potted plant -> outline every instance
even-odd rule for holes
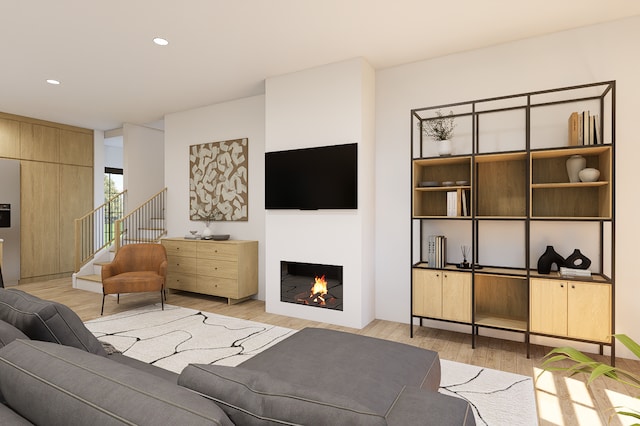
[[[451,140],[453,136],[453,132],[456,125],[453,114],[453,111],[450,111],[448,116],[446,116],[439,110],[435,113],[437,117],[421,120],[418,124],[423,134],[437,142],[439,155],[443,156],[447,155],[451,155],[452,151]]]
[[[587,383],[589,385],[596,379],[600,377],[605,377],[635,388],[640,389],[640,376],[629,371],[600,362],[594,360],[576,349],[568,347],[559,347],[553,349],[545,356],[546,360],[542,364],[543,371],[542,374],[546,371],[566,371],[572,376],[580,373],[584,373],[589,375]],[[640,358],[640,345],[624,334],[615,334],[614,337],[628,348],[636,357]],[[640,413],[634,410],[622,410],[617,412],[619,415],[640,419]],[[572,366],[566,367],[556,366],[560,362],[568,361],[574,362]]]

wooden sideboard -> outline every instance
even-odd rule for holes
[[[161,240],[167,252],[168,260],[167,288],[187,291],[227,298],[229,304],[238,303],[258,293],[258,241],[227,240],[229,241],[193,240],[182,238],[166,238]]]

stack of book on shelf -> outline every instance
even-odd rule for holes
[[[560,267],[560,275],[564,277],[591,277],[591,271],[587,269],[579,269],[564,267]]]
[[[427,241],[428,246],[427,249],[427,263],[430,268],[444,268],[446,264],[445,253],[446,255],[446,237],[441,235],[429,235]]]
[[[459,189],[456,191],[447,191],[447,217],[465,216],[469,216],[468,203],[469,205],[469,191],[466,189]]]
[[[603,143],[601,137],[600,120],[598,114],[591,115],[590,111],[583,111],[581,112],[573,112],[569,118],[569,145],[573,146],[578,145],[593,145]]]

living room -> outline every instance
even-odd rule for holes
[[[407,324],[410,312],[410,183],[411,179],[409,111],[414,108],[610,80],[617,81],[616,176],[618,184],[616,201],[616,298],[615,317],[616,331],[640,340],[634,317],[635,280],[632,275],[634,246],[637,234],[632,221],[638,202],[621,194],[632,193],[635,152],[632,129],[640,86],[635,75],[640,59],[631,54],[640,35],[640,18],[634,17],[504,43],[377,70],[363,57],[350,58],[285,74],[265,77],[265,93],[164,115],[163,149],[155,151],[147,145],[140,156],[139,148],[125,146],[126,170],[142,172],[158,161],[164,164],[162,171],[155,168],[150,174],[161,175],[162,182],[145,180],[144,186],[167,187],[170,201],[167,211],[169,236],[181,236],[202,224],[188,220],[189,195],[188,146],[243,137],[249,139],[249,220],[245,222],[216,222],[216,233],[230,234],[235,239],[259,240],[259,292],[257,298],[265,301],[268,312],[361,329],[375,319]],[[352,142],[359,143],[360,186],[358,210],[349,212],[286,212],[264,211],[264,153],[268,151]],[[303,310],[281,305],[274,285],[279,279],[278,262],[291,258],[349,265],[353,295],[360,302],[343,314],[329,314],[316,309]],[[145,127],[127,124],[124,129],[146,133]],[[96,147],[101,147],[103,130],[96,130]],[[633,357],[624,348],[618,347],[618,356]],[[100,165],[95,163],[96,175],[101,175]],[[136,182],[131,181],[131,191],[135,193]],[[429,324],[447,329],[447,324]]]

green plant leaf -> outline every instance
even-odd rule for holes
[[[630,338],[625,334],[615,334],[614,337],[619,341],[625,345],[637,358],[640,358],[640,345]]]
[[[617,368],[604,364],[600,363],[594,367],[592,372],[588,380],[588,384],[591,384],[594,380],[603,375],[605,375],[615,380],[619,379],[618,378],[615,372]]]
[[[561,347],[557,348],[553,348],[546,356],[548,356],[551,354],[564,354],[568,358],[577,362],[586,363],[592,363],[596,361],[579,351],[573,348],[569,347]]]

